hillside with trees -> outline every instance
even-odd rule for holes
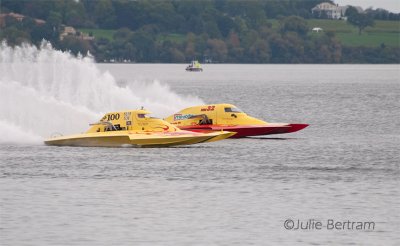
[[[17,45],[26,42],[38,45],[44,39],[49,40],[57,49],[70,50],[73,54],[90,52],[98,62],[152,62],[175,63],[187,62],[195,58],[208,61],[226,63],[400,63],[399,32],[400,14],[395,14],[385,10],[367,10],[362,15],[349,8],[350,14],[347,22],[343,20],[317,20],[310,10],[319,3],[333,1],[310,0],[306,1],[284,0],[253,1],[235,0],[213,0],[197,1],[157,0],[141,1],[119,0],[79,0],[25,1],[1,0],[0,39],[6,40],[9,45]],[[376,23],[394,23],[390,30],[379,30],[375,33],[386,35],[384,39],[378,39],[367,44],[353,45],[354,40],[368,40]],[[328,23],[323,32],[315,33],[311,31],[314,25]],[[343,26],[347,31],[341,32],[329,27],[329,23],[337,21],[335,26]],[[358,30],[359,36],[349,36],[349,31]]]

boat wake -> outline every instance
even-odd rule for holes
[[[80,56],[76,57],[67,52],[58,51],[52,48],[49,42],[43,42],[40,48],[30,45],[24,45],[12,48],[3,42],[0,47],[0,137],[0,143],[25,143],[40,142],[54,132],[60,132],[64,134],[69,134],[84,131],[90,122],[97,121],[105,112],[139,108],[143,106],[152,111],[157,117],[164,117],[186,107],[203,103],[199,98],[191,96],[183,97],[173,92],[168,86],[156,81],[149,83],[138,81],[128,81],[122,86],[117,84],[115,78],[108,72],[102,72],[96,65],[92,57],[88,56]]]

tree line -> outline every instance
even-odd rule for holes
[[[311,33],[306,18],[313,18],[310,9],[325,0],[298,1],[294,0],[271,0],[267,1],[257,0],[246,1],[242,0],[215,0],[193,1],[159,0],[139,1],[117,0],[79,0],[25,1],[1,0],[2,12],[10,11],[29,16],[21,21],[6,18],[6,24],[1,33],[0,37],[13,46],[27,41],[38,45],[42,39],[50,40],[55,47],[64,50],[69,50],[74,53],[90,51],[98,61],[165,62],[177,63],[206,58],[215,62],[246,63],[329,63],[352,62],[353,55],[358,62],[390,63],[399,62],[399,49],[386,47],[366,48],[359,49],[348,47],[343,47],[333,32]],[[79,28],[111,29],[116,31],[111,39],[99,38],[92,40],[83,40],[75,36],[68,36],[62,40],[58,37],[62,31],[62,25]],[[268,19],[278,19],[279,28],[273,28]],[[47,22],[43,25],[37,25],[33,18],[41,19]],[[171,38],[169,34],[176,34],[178,38]]]

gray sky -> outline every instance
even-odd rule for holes
[[[372,6],[374,9],[378,8],[382,8],[395,13],[400,13],[400,1],[398,0],[334,0],[334,2],[342,6],[347,5],[359,6],[365,9]]]

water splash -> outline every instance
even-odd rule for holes
[[[164,85],[157,81],[146,83],[138,81],[133,81],[124,86],[118,86],[113,76],[107,72],[102,72],[97,67],[91,56],[80,56],[76,57],[67,52],[58,51],[52,48],[50,43],[44,41],[40,48],[26,44],[12,48],[3,43],[0,47],[0,128],[1,142],[30,142],[50,136],[54,132],[61,132],[67,134],[82,132],[86,130],[89,123],[98,120],[105,112],[129,109],[135,109],[144,106],[157,116],[164,117],[185,107],[203,103],[200,99],[193,97],[182,97],[173,92],[168,85]]]

